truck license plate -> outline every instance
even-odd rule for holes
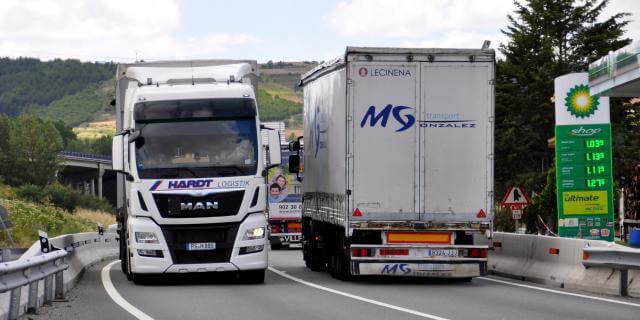
[[[430,249],[429,256],[435,256],[452,257],[456,257],[459,255],[459,251],[456,249]]]
[[[216,243],[214,242],[206,242],[202,243],[187,243],[186,246],[186,250],[189,251],[208,250],[215,250],[216,248]]]

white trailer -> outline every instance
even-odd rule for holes
[[[201,272],[239,272],[250,282],[263,282],[268,260],[266,206],[267,193],[265,177],[267,169],[280,163],[280,138],[276,131],[268,130],[268,152],[264,152],[261,140],[261,128],[256,100],[256,81],[257,63],[253,61],[233,61],[207,60],[203,61],[176,61],[124,64],[118,66],[116,78],[116,120],[117,132],[113,139],[113,167],[118,173],[118,223],[122,269],[129,279],[136,282],[151,274]]]
[[[303,193],[303,255],[307,266],[315,270],[327,268],[337,278],[348,278],[354,275],[389,275],[458,278],[468,279],[487,274],[487,246],[475,245],[473,239],[476,234],[491,236],[493,208],[494,51],[489,49],[420,49],[348,47],[344,56],[319,66],[301,77],[301,85],[304,90],[304,135],[305,139]],[[299,171],[295,158],[289,167],[292,172]]]

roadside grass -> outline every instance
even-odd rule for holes
[[[79,208],[72,214],[65,210],[54,206],[48,203],[36,203],[17,198],[14,189],[8,186],[0,184],[0,206],[3,206],[8,212],[10,221],[12,225],[10,233],[14,243],[12,243],[4,230],[0,231],[0,247],[30,247],[38,238],[38,230],[46,231],[51,238],[62,234],[97,231],[97,224],[102,223],[105,229],[111,224],[115,223],[115,216],[106,212]]]
[[[95,139],[99,138],[103,136],[113,136],[115,133],[115,121],[100,121],[96,122],[92,122],[84,123],[79,126],[72,129],[79,139]]]

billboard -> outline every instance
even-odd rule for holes
[[[269,169],[267,177],[268,198],[269,210],[269,220],[286,219],[300,219],[302,214],[302,196],[301,183],[297,180],[295,174],[288,173],[288,162],[290,151],[286,150],[282,150],[282,161],[280,166]]]

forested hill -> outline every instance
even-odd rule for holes
[[[104,81],[114,76],[116,64],[111,63],[88,63],[75,60],[56,60],[45,62],[32,58],[20,58],[16,59],[0,58],[0,114],[15,116],[24,112],[28,109],[39,109],[66,96],[99,86]]]
[[[69,126],[85,128],[97,123],[101,126],[113,122],[113,110],[108,104],[113,95],[113,79],[116,63],[85,63],[74,60],[56,60],[44,62],[33,58],[20,58],[16,59],[0,58],[0,115],[16,116],[20,114],[31,114],[46,119],[61,120]],[[259,90],[259,103],[261,118],[267,121],[286,121],[288,127],[301,128],[302,97],[301,90],[296,86],[302,74],[316,66],[317,62],[269,62],[260,65]]]

